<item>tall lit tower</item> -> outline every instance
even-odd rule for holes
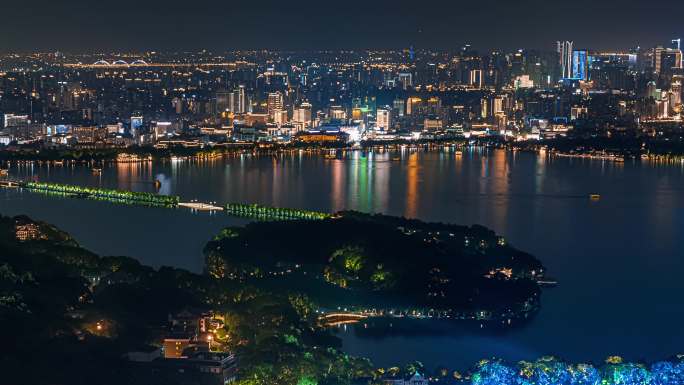
[[[130,132],[134,137],[139,134],[142,128],[143,124],[143,116],[139,114],[135,114],[131,116],[130,121]]]
[[[228,94],[228,100],[229,110],[232,112],[241,114],[247,112],[247,105],[246,90],[244,85],[241,85],[232,92]]]
[[[572,68],[573,46],[573,41],[557,41],[557,51],[559,55],[560,73],[562,79],[572,78]]]
[[[588,51],[584,50],[574,50],[572,58],[572,78],[582,80],[588,80],[589,71],[588,68],[589,64],[588,59]]]
[[[391,110],[388,106],[387,108],[378,108],[377,110],[376,125],[379,130],[384,131],[389,131],[391,124]]]
[[[312,117],[312,111],[311,113],[312,108],[311,104],[307,102],[303,102],[298,108],[294,109],[293,114],[293,120],[295,123],[299,123],[303,125],[303,127],[309,127],[311,123]]]
[[[276,110],[283,110],[283,94],[279,91],[275,91],[277,92],[269,93],[267,103],[267,108],[269,117],[273,118]]]
[[[231,110],[230,97],[231,99],[232,94],[226,90],[217,90],[216,93],[216,112],[219,114]]]
[[[483,74],[482,70],[476,69],[470,71],[470,75],[469,84],[474,87],[479,89],[482,88],[483,82]]]

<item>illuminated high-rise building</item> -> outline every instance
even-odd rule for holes
[[[330,113],[329,115],[331,119],[338,120],[342,120],[346,119],[346,112],[344,108],[343,107],[338,105],[333,105],[335,106],[330,106],[330,110],[329,108]]]
[[[482,70],[476,69],[470,71],[470,79],[469,84],[474,87],[477,88],[482,88],[483,80]]]
[[[442,111],[442,103],[441,99],[437,96],[433,96],[427,99],[427,113],[431,115],[440,115]]]
[[[646,90],[646,97],[656,100],[659,98],[659,91],[657,88],[656,82],[654,81],[650,81],[647,83]]]
[[[361,120],[364,118],[365,114],[363,110],[359,107],[354,107],[356,108],[352,108],[352,119],[355,120]]]
[[[30,122],[30,117],[27,115],[17,115],[9,113],[4,114],[3,121],[3,126],[4,128],[20,126],[28,125]]]
[[[294,109],[293,114],[293,122],[300,123],[305,127],[309,127],[311,123],[312,117],[311,104],[304,102],[298,108]]]
[[[131,135],[136,136],[134,135],[140,134],[143,124],[143,116],[139,115],[132,115],[130,119],[130,129]]]
[[[670,104],[669,100],[668,95],[666,92],[660,99],[656,101],[657,115],[658,118],[660,118],[664,119],[669,117],[670,115]]]
[[[180,97],[176,97],[172,99],[172,106],[173,106],[176,113],[177,114],[179,115],[183,113],[183,103],[184,105],[183,99],[179,98]]]
[[[415,114],[419,112],[420,107],[422,104],[422,99],[418,97],[410,97],[407,99],[406,106],[406,114],[409,115]]]
[[[682,69],[682,51],[679,49],[657,47],[653,49],[653,68],[655,73],[660,74],[671,74],[673,69]]]
[[[678,81],[675,81],[671,84],[670,89],[670,93],[671,93],[670,97],[671,105],[673,108],[682,104],[682,83]]]
[[[267,102],[267,109],[269,117],[273,119],[276,110],[283,110],[283,94],[279,91],[271,93],[269,92]]]
[[[401,87],[405,90],[413,86],[413,82],[412,75],[411,73],[399,73],[398,77],[399,83],[403,86]]]
[[[386,108],[381,108],[377,109],[376,126],[379,130],[384,131],[388,131],[391,127],[391,111],[389,107],[384,107]]]
[[[560,73],[561,79],[566,79],[572,77],[572,68],[573,46],[573,41],[557,41],[557,52],[559,56],[559,63]]]
[[[230,102],[231,92],[224,90],[220,90],[216,92],[216,113],[220,114],[224,112],[231,111]]]
[[[492,114],[494,115],[499,114],[504,112],[503,104],[504,100],[502,96],[497,96],[493,98],[492,103]]]
[[[273,115],[273,120],[279,127],[287,123],[288,121],[288,114],[286,110],[279,109],[275,109]]]
[[[229,94],[229,104],[230,106],[229,111],[242,114],[247,112],[247,103],[246,90],[244,85],[240,85],[239,87],[235,89],[232,93]]]
[[[588,80],[589,74],[589,58],[587,50],[574,50],[572,58],[572,78],[582,80]]]
[[[403,117],[405,112],[405,101],[402,99],[395,99],[393,102],[393,109],[397,116],[399,117]]]
[[[588,114],[588,108],[583,106],[576,106],[571,108],[570,116],[570,120],[573,121],[582,118],[586,118]]]

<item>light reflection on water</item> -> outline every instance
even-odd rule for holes
[[[334,160],[305,153],[257,157],[246,155],[200,162],[191,161],[106,165],[99,176],[86,167],[21,165],[12,167],[13,175],[67,183],[154,192],[154,179],[162,181],[160,193],[180,195],[184,200],[255,203],[327,211],[350,209],[464,224],[478,223],[492,228],[514,245],[539,257],[560,285],[543,293],[541,313],[526,326],[495,337],[487,334],[459,333],[442,336],[394,336],[381,339],[357,338],[350,327],[343,335],[347,351],[370,356],[381,366],[416,360],[465,368],[481,357],[496,355],[515,360],[553,353],[574,361],[600,360],[609,354],[621,354],[630,359],[660,359],[684,350],[684,310],[680,299],[683,288],[684,254],[678,241],[684,238],[684,165],[630,162],[619,163],[480,149],[465,150],[461,155],[454,151],[428,152],[405,149],[395,152],[343,152]],[[177,210],[117,206],[100,202],[52,198],[0,189],[0,211],[4,214],[26,214],[51,222],[72,233],[83,245],[99,253],[131,255],[155,266],[166,264],[201,271],[201,247],[222,226],[245,223],[222,215],[212,216]],[[602,194],[599,201],[588,200],[588,194]]]

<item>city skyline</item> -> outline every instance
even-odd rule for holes
[[[29,385],[598,385],[684,385],[684,308],[681,304],[684,226],[684,0],[469,1],[422,2],[403,0],[325,2],[264,0],[256,2],[154,0],[106,2],[37,0],[5,4],[0,22],[0,179],[0,335],[9,347],[0,358],[5,383]]]
[[[79,0],[56,4],[42,0],[29,4],[14,3],[5,5],[6,14],[18,16],[5,18],[0,27],[0,33],[13,37],[0,44],[0,51],[17,51],[22,52],[59,50],[79,52],[94,50],[243,49],[357,49],[372,48],[385,49],[412,46],[428,49],[455,49],[467,42],[483,50],[528,48],[547,49],[558,39],[574,40],[576,47],[590,49],[626,49],[636,46],[648,47],[681,35],[683,31],[679,17],[684,11],[684,5],[677,1],[659,0],[646,3],[637,0],[600,2],[578,1],[571,4],[549,4],[535,0],[528,0],[511,4],[499,2],[485,3],[446,3],[423,6],[406,1],[364,3],[355,0],[341,5],[322,4],[306,1],[293,5],[270,0],[256,4],[224,4],[213,2],[202,7],[189,7],[179,2],[160,2],[156,0],[138,3],[125,0],[110,8]],[[35,6],[41,9],[40,13],[32,12]]]

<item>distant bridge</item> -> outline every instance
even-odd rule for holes
[[[92,66],[106,66],[104,67],[111,66],[137,66],[135,65],[144,66],[148,66],[151,65],[143,60],[136,60],[130,63],[127,62],[123,60],[118,60],[111,62],[111,63],[105,60],[100,60],[92,64]]]
[[[201,63],[177,63],[173,62],[157,63],[152,63],[139,59],[129,63],[121,59],[113,61],[100,60],[92,64],[82,63],[70,63],[64,64],[65,67],[72,68],[97,69],[114,69],[133,68],[172,67],[235,67],[239,65],[248,64],[245,62],[219,62],[213,63],[209,62]]]

